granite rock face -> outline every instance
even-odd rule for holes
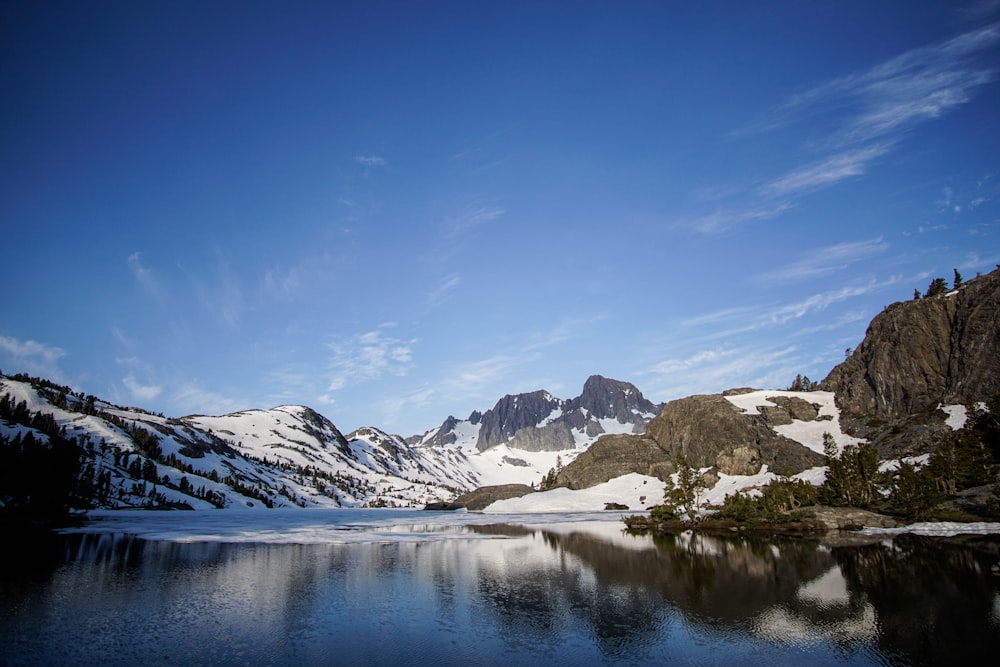
[[[837,404],[846,413],[881,420],[893,420],[935,409],[938,405],[960,404],[970,399],[983,401],[1000,391],[1000,269],[978,277],[945,294],[891,305],[873,319],[862,342],[844,362],[835,367],[822,383],[820,388],[835,392]]]
[[[555,484],[572,489],[588,488],[626,474],[634,472],[663,479],[674,471],[673,461],[654,439],[646,436],[624,435],[604,435],[557,474]]]
[[[788,470],[795,473],[814,466],[823,465],[822,456],[798,443],[774,432],[764,415],[746,415],[721,395],[690,396],[668,403],[659,416],[650,422],[646,433],[658,442],[672,461],[678,454],[683,454],[689,465],[699,468],[716,467],[720,472],[730,475],[747,475],[759,472],[761,465],[766,463],[771,471]]]
[[[564,402],[545,391],[538,391],[513,395],[507,395],[500,399],[493,408],[483,413],[476,448],[482,451],[509,441],[521,430],[536,427],[556,411],[560,410]]]

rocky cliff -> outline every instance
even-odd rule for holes
[[[822,389],[835,392],[837,404],[846,416],[845,424],[853,433],[870,438],[883,436],[878,431],[889,423],[897,431],[909,429],[915,419],[942,422],[943,412],[936,421],[929,416],[941,405],[966,404],[969,400],[983,401],[1000,392],[1000,269],[976,278],[944,294],[891,305],[873,319],[862,342],[844,362],[835,367],[821,384]]]

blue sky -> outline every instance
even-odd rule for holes
[[[0,369],[42,375],[116,402],[180,416],[288,404],[310,404],[346,431],[368,424],[407,436],[491,406],[501,395],[543,388],[568,399],[595,373],[633,382],[654,401],[739,386],[786,387],[798,372],[819,380],[859,342],[875,313],[956,269],[967,279],[1000,263],[1000,2],[482,2],[5,2],[0,9],[0,281],[5,287],[0,322]]]

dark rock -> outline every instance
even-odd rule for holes
[[[540,427],[526,427],[518,430],[510,440],[509,445],[512,449],[516,449],[533,452],[544,451],[560,451],[574,448],[575,442],[569,426],[565,422],[555,421]]]
[[[424,444],[428,446],[436,446],[452,444],[457,441],[457,437],[454,431],[459,421],[453,416],[449,416],[436,431],[434,435],[427,439]]]
[[[584,385],[582,394],[567,405],[567,412],[579,408],[587,409],[588,414],[598,419],[613,418],[624,423],[630,423],[635,413],[657,414],[660,407],[647,400],[637,388],[630,383],[606,378],[599,375],[593,375],[588,378]]]
[[[612,502],[606,502],[604,509],[607,510],[615,510],[624,511],[629,510],[629,506],[620,503]]]
[[[519,467],[530,467],[530,464],[523,459],[506,456],[502,457],[502,461],[507,464]]]
[[[786,410],[791,419],[799,421],[815,421],[819,416],[820,404],[810,402],[798,396],[768,396],[767,400]]]
[[[855,530],[864,527],[893,528],[899,525],[897,521],[891,517],[856,508],[842,507],[815,506],[802,509],[813,515],[811,520],[827,530]]]
[[[471,511],[481,511],[494,502],[524,496],[534,491],[531,487],[523,484],[509,484],[503,485],[481,487],[472,491],[458,496],[451,504],[457,507],[464,507]]]
[[[824,457],[796,442],[775,433],[762,415],[746,415],[721,395],[707,395],[684,398],[666,404],[659,416],[649,422],[644,436],[624,435],[605,435],[559,472],[556,478],[556,485],[575,489],[586,488],[629,473],[638,473],[664,479],[674,472],[674,462],[678,454],[683,454],[690,466],[697,468],[714,468],[714,472],[732,475],[749,475],[758,473],[764,463],[773,471],[797,473],[808,468],[825,464]]]
[[[463,507],[452,502],[432,502],[425,505],[423,509],[427,511],[454,511],[462,508]]]

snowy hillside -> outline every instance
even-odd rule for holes
[[[416,506],[447,499],[478,484],[461,450],[418,449],[375,429],[361,429],[346,439],[328,419],[302,406],[284,406],[268,410],[253,410],[216,417],[196,416],[174,419],[132,408],[115,406],[43,381],[34,383],[3,377],[0,381],[0,394],[12,414],[0,421],[0,437],[19,444],[29,433],[34,441],[45,443],[50,437],[31,424],[54,423],[59,435],[82,449],[84,486],[96,505],[109,508],[144,507],[212,508],[217,507],[259,507]]]

